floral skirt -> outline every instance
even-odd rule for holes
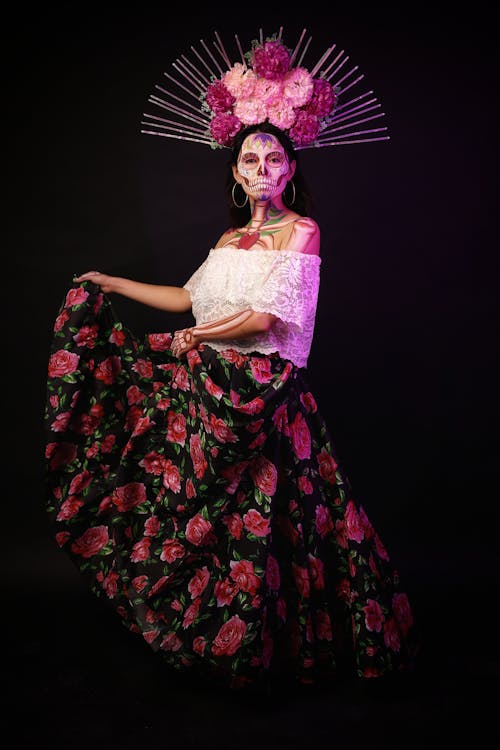
[[[178,359],[170,349],[172,333],[150,333],[140,340],[118,320],[108,297],[89,281],[69,288],[56,320],[48,368],[46,415],[46,503],[56,539],[85,576],[93,592],[110,604],[128,629],[142,637],[174,669],[202,676],[231,688],[269,684],[273,677],[307,683],[339,676],[375,677],[414,669],[420,641],[412,607],[381,540],[363,508],[355,499],[305,377],[306,371],[277,355],[242,354],[230,348],[220,353],[203,343]]]

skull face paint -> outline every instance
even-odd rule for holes
[[[275,136],[267,133],[252,133],[243,142],[237,162],[237,170],[243,179],[242,186],[247,194],[255,200],[269,200],[281,194],[285,189],[287,182],[286,177],[291,169],[286,152]]]

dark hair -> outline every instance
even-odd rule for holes
[[[297,163],[293,180],[295,187],[295,199],[293,204],[289,203],[286,189],[282,196],[284,202],[290,209],[303,216],[309,216],[311,211],[311,198],[303,177],[300,173],[298,159],[292,141],[284,132],[272,124],[267,122],[249,126],[238,132],[233,143],[226,181],[226,190],[232,229],[244,226],[251,219],[251,213],[249,200],[244,207],[238,208],[234,203],[232,193],[235,181],[232,170],[232,166],[237,164],[238,156],[243,142],[248,135],[255,132],[268,133],[274,135],[284,148],[290,161],[294,159]],[[243,202],[245,195],[241,188],[235,190],[237,201]]]

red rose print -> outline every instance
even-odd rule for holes
[[[71,548],[72,552],[85,558],[91,557],[95,555],[108,543],[109,537],[107,526],[98,526],[87,529],[72,545]]]
[[[249,470],[255,485],[265,494],[271,496],[275,494],[277,483],[277,470],[275,465],[264,456],[260,454],[251,462]]]
[[[132,585],[137,593],[139,593],[147,586],[148,582],[148,576],[144,575],[140,575],[131,580]]]
[[[91,326],[82,326],[78,332],[73,337],[73,339],[78,346],[86,347],[90,348],[94,348],[95,344],[98,335],[99,327],[96,323]]]
[[[69,494],[79,494],[89,485],[92,480],[92,474],[88,470],[84,470],[84,471],[74,476],[71,482],[69,490]]]
[[[313,486],[310,480],[306,476],[302,476],[298,478],[297,483],[299,490],[306,495],[309,495],[313,493]]]
[[[202,599],[201,597],[195,599],[189,607],[185,611],[182,625],[184,629],[185,629],[192,625],[196,619],[200,609]]]
[[[221,352],[221,356],[227,361],[235,364],[239,370],[245,364],[248,359],[248,357],[234,349],[229,348]]]
[[[364,530],[361,524],[354,502],[350,499],[347,504],[344,520],[346,525],[347,538],[361,543],[364,537]]]
[[[319,590],[325,588],[324,573],[324,567],[323,563],[321,559],[315,557],[309,553],[308,556],[308,569],[311,582],[314,588]]]
[[[70,536],[69,532],[63,531],[62,532],[58,532],[55,536],[56,541],[59,547],[61,547],[69,540]]]
[[[185,554],[185,547],[176,539],[168,539],[163,542],[161,556],[160,554],[160,559],[169,563],[173,562],[177,559],[182,558]]]
[[[256,594],[261,584],[259,577],[255,573],[253,563],[247,560],[240,560],[236,561],[232,560],[230,562],[231,571],[229,576],[237,583],[240,590],[248,592],[253,595]]]
[[[149,558],[149,552],[150,548],[151,540],[150,538],[145,537],[133,545],[132,551],[129,559],[133,562],[143,562]]]
[[[114,446],[116,441],[116,436],[113,434],[108,434],[104,439],[101,445],[101,452],[106,454],[110,452]]]
[[[270,534],[271,532],[269,519],[264,518],[256,509],[251,509],[243,516],[243,520],[246,530],[258,537],[264,537]]]
[[[186,419],[183,414],[178,414],[170,408],[167,413],[167,420],[168,424],[167,429],[167,440],[184,446],[187,435],[186,423]]]
[[[198,636],[194,638],[192,646],[194,652],[201,656],[203,656],[207,644],[206,639],[202,636]]]
[[[147,473],[150,473],[156,476],[161,476],[164,470],[165,470],[166,462],[165,456],[160,454],[155,451],[151,451],[145,455],[143,459],[138,464],[143,467]]]
[[[51,430],[55,432],[63,432],[67,430],[71,415],[70,411],[59,414],[51,425]]]
[[[66,501],[62,503],[58,514],[55,520],[59,521],[68,520],[73,517],[77,514],[79,509],[83,504],[82,500],[75,496],[70,496]]]
[[[166,651],[170,651],[175,652],[179,650],[182,646],[182,642],[174,631],[166,635],[163,639],[159,647]]]
[[[148,334],[148,339],[149,345],[152,351],[163,351],[167,350],[170,346],[172,339],[171,333],[159,333],[155,334]]]
[[[219,400],[220,400],[223,394],[224,394],[224,390],[219,386],[215,384],[208,374],[205,380],[205,387],[208,393],[212,396]]]
[[[277,430],[286,436],[290,436],[290,428],[288,420],[287,404],[283,403],[276,409],[272,417],[272,420]]]
[[[202,478],[208,466],[201,444],[201,440],[199,434],[197,433],[190,436],[190,454],[195,474],[198,479]]]
[[[273,379],[273,375],[270,369],[270,363],[269,359],[261,357],[252,357],[250,360],[250,369],[255,380],[259,383],[268,383]]]
[[[338,465],[333,458],[324,448],[316,457],[319,467],[319,471],[321,478],[331,483],[336,483],[336,479],[335,472],[338,467]]]
[[[125,335],[124,331],[113,327],[109,337],[109,341],[119,347],[122,346],[125,340]]]
[[[50,356],[48,367],[48,378],[62,377],[72,373],[77,370],[80,358],[78,354],[62,349],[57,351]]]
[[[329,510],[326,506],[317,504],[316,508],[315,519],[316,530],[323,540],[333,529],[334,525]]]
[[[235,615],[223,624],[214,639],[211,649],[214,656],[220,656],[225,655],[230,656],[236,653],[243,641],[247,626],[245,622],[237,615]]]
[[[102,583],[102,587],[106,593],[107,597],[111,599],[115,597],[117,592],[118,586],[119,575],[114,571],[110,571],[107,576],[103,579]]]
[[[169,459],[165,462],[163,477],[163,481],[164,487],[170,490],[175,493],[179,493],[181,490],[181,479],[180,475],[179,470],[175,464]]]
[[[194,485],[191,478],[186,479],[186,489],[185,487],[186,495],[187,499],[191,499],[191,498],[196,496],[196,493]]]
[[[201,569],[197,569],[194,576],[190,580],[188,584],[188,590],[190,593],[192,598],[194,599],[202,594],[209,582],[210,578],[210,573],[207,567],[205,566]]]
[[[82,304],[86,301],[90,294],[81,286],[69,290],[66,296],[65,307],[71,307]]]
[[[76,446],[72,443],[63,442],[58,444],[52,444],[54,447],[51,452],[50,457],[50,467],[53,471],[69,464],[76,458],[77,454]]]
[[[311,452],[311,438],[309,429],[305,420],[301,412],[297,412],[294,420],[290,425],[290,435],[294,451],[297,458],[302,459],[310,458]]]
[[[225,606],[229,606],[239,590],[237,583],[230,581],[227,577],[224,580],[215,582],[214,593],[218,607]]]
[[[292,569],[293,575],[295,582],[296,587],[300,595],[305,598],[308,598],[310,594],[310,581],[308,569],[300,566],[293,562],[292,563]]]
[[[55,333],[60,331],[64,326],[70,316],[68,310],[64,309],[56,319],[53,329]]]
[[[190,383],[187,371],[184,366],[179,366],[172,381],[172,385],[174,388],[178,388],[184,391],[190,390]]]
[[[160,528],[160,522],[157,516],[152,516],[147,519],[144,525],[144,536],[154,537],[158,532]]]
[[[380,604],[376,601],[368,597],[366,606],[362,608],[365,614],[365,625],[369,631],[373,631],[380,632],[382,628],[382,624],[385,619]]]
[[[215,438],[218,442],[223,443],[234,443],[238,441],[238,437],[233,433],[226,423],[221,419],[216,417],[212,413],[210,416],[210,425]]]
[[[132,367],[132,370],[138,374],[143,378],[147,379],[151,379],[153,376],[153,365],[150,360],[142,359],[137,359],[135,363]]]
[[[240,539],[243,527],[243,522],[240,515],[236,513],[231,514],[223,517],[222,520],[227,527],[232,537],[236,539]]]
[[[142,635],[149,645],[150,644],[160,635],[160,631],[156,629],[157,630],[145,631]]]
[[[188,521],[186,528],[186,539],[193,544],[197,546],[202,545],[206,537],[212,529],[211,523],[198,513]]]
[[[121,358],[115,355],[111,355],[101,362],[97,367],[94,374],[96,379],[102,381],[107,385],[113,384],[121,371]]]
[[[256,397],[247,403],[239,404],[233,407],[246,414],[253,414],[260,413],[264,409],[265,403],[260,397]]]
[[[120,512],[128,511],[146,501],[146,493],[145,484],[138,482],[131,482],[126,485],[116,488],[113,494],[113,503]]]
[[[144,400],[145,396],[144,392],[143,392],[135,385],[133,385],[128,388],[126,393],[127,397],[127,401],[129,405],[140,403]]]
[[[317,410],[317,405],[313,395],[310,391],[306,393],[300,393],[300,400],[307,412],[315,413]]]

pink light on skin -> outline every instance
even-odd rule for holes
[[[282,210],[286,209],[281,197],[288,181],[292,178],[295,171],[295,161],[289,162],[288,157],[282,145],[274,135],[267,133],[252,133],[244,139],[238,158],[237,166],[232,168],[234,176],[250,199],[252,206],[252,218],[257,219],[255,215],[258,207],[267,214],[268,204],[272,200],[273,208]]]

